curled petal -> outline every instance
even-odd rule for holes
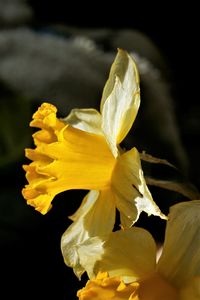
[[[127,282],[132,282],[136,280],[144,278],[155,271],[156,259],[156,245],[151,235],[145,229],[134,227],[124,230],[120,230],[110,234],[109,238],[104,241],[98,238],[94,238],[85,242],[79,249],[80,256],[82,260],[81,262],[84,267],[91,278],[99,272],[108,272],[109,276],[120,276]],[[99,259],[93,259],[93,253],[95,253],[98,248]],[[89,252],[91,255],[85,259],[85,255]]]
[[[102,135],[103,133],[101,127],[101,119],[102,119],[101,115],[97,110],[93,109],[72,109],[69,115],[65,118],[63,120],[66,124],[70,124],[72,127],[80,129],[91,133],[100,134]]]
[[[132,57],[128,55],[126,51],[119,49],[115,60],[111,68],[109,78],[104,88],[101,102],[102,122],[102,128],[114,156],[117,157],[119,154],[116,146],[123,140],[129,131],[136,117],[139,108],[140,102],[140,98],[139,77],[137,68],[135,63]]]
[[[83,243],[92,237],[97,236],[102,236],[109,235],[113,228],[115,220],[115,205],[111,193],[108,189],[107,191],[97,192],[99,191],[90,191],[84,199],[83,203],[73,218],[75,220],[68,228],[63,235],[61,241],[61,248],[65,263],[69,266],[73,268],[76,275],[80,278],[85,269],[82,263],[83,258],[79,252],[79,248],[81,248]],[[89,251],[84,255],[84,259],[89,261],[89,257],[91,256],[91,252]],[[99,258],[98,249],[94,256],[94,252],[92,258],[96,260],[98,256]]]
[[[194,277],[200,276],[200,207],[200,201],[196,200],[188,202],[183,202],[175,205],[171,208],[167,225],[164,245],[162,254],[158,263],[158,272],[162,274],[166,278],[173,284],[177,287],[181,288],[185,285]]]
[[[165,215],[162,214],[159,208],[154,201],[148,188],[145,181],[142,170],[141,165],[139,154],[136,148],[132,148],[131,150],[126,152],[117,158],[117,162],[114,169],[112,177],[112,187],[115,193],[116,197],[116,205],[119,210],[121,214],[121,223],[124,228],[129,227],[135,223],[138,219],[141,212],[143,211],[150,215],[152,214],[160,217],[166,219]]]

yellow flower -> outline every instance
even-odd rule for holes
[[[200,300],[200,201],[196,200],[189,202],[183,202],[173,206],[170,211],[169,218],[166,229],[166,234],[162,253],[158,261],[156,261],[156,246],[152,237],[146,230],[136,227],[118,231],[111,233],[110,237],[105,242],[101,241],[99,237],[93,238],[91,242],[87,241],[79,250],[82,264],[86,269],[91,279],[83,289],[78,292],[78,296],[80,300],[92,300],[115,299],[114,295],[118,288],[117,282],[122,282],[126,288],[127,293],[116,298],[120,300],[137,300]],[[99,256],[97,262],[93,257],[98,248]],[[107,280],[107,287],[104,286],[104,280]],[[91,256],[86,255],[88,250]],[[95,274],[99,274],[95,280]],[[101,274],[101,281],[99,277]],[[114,286],[112,282],[116,283]]]
[[[77,296],[78,296],[80,300],[107,300],[111,299],[116,300],[124,300],[122,299],[131,300],[138,300],[137,293],[139,285],[138,283],[125,284],[121,279],[120,277],[116,277],[110,278],[106,272],[102,273],[99,273],[95,279],[87,282],[86,287],[78,291]]]
[[[140,103],[139,77],[136,65],[132,58],[124,50],[119,50],[111,69],[110,74],[102,95],[100,112],[94,109],[73,109],[66,119],[59,120],[56,115],[56,109],[52,104],[44,103],[33,116],[33,120],[29,125],[42,129],[33,135],[36,149],[26,149],[26,156],[33,161],[24,167],[28,183],[23,190],[23,195],[27,202],[44,215],[51,208],[52,199],[59,193],[71,189],[80,189],[91,190],[84,199],[81,206],[71,218],[74,222],[63,235],[61,245],[63,254],[66,264],[74,268],[75,273],[80,276],[84,270],[79,263],[79,258],[77,252],[77,246],[92,236],[109,234],[114,227],[116,207],[120,212],[121,223],[124,228],[129,227],[136,221],[142,211],[165,218],[153,200],[144,179],[139,154],[135,147],[124,153],[119,145],[128,133],[136,117]]]

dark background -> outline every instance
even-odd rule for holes
[[[200,114],[198,89],[199,55],[197,47],[198,37],[198,19],[196,15],[196,8],[190,4],[176,8],[172,5],[164,4],[158,6],[148,5],[144,3],[112,3],[110,10],[105,4],[96,2],[87,5],[82,3],[67,4],[60,1],[29,1],[34,13],[32,20],[28,26],[36,31],[51,25],[59,24],[81,28],[111,28],[115,30],[128,28],[141,31],[149,37],[155,43],[162,53],[170,71],[167,75],[171,83],[173,95],[175,112],[183,144],[189,158],[189,168],[186,178],[199,188],[199,128],[198,123]],[[6,293],[3,299],[10,299],[14,297],[22,299],[75,299],[76,290],[84,285],[86,275],[80,283],[70,268],[65,267],[60,250],[60,237],[70,223],[67,218],[78,206],[85,192],[77,191],[69,191],[55,198],[52,209],[47,215],[42,216],[26,205],[21,195],[21,189],[25,183],[24,173],[21,166],[25,161],[22,152],[16,160],[1,167],[1,225],[0,229],[1,235],[1,260],[2,294]],[[139,225],[149,228],[158,240],[162,240],[164,229],[163,221],[157,220],[143,216]],[[181,197],[166,191],[165,196],[170,198],[169,202],[161,205],[163,210],[167,212],[169,204],[178,202]],[[157,199],[164,193],[158,189],[152,188],[152,193],[155,193]],[[33,104],[30,108],[30,116],[37,105]],[[109,43],[105,41],[104,48],[109,51]],[[159,227],[159,231],[154,232],[155,225]],[[27,123],[29,118],[28,112]]]

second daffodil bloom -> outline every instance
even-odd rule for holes
[[[77,292],[79,300],[179,300],[200,300],[200,201],[183,202],[176,205],[171,208],[167,224],[164,244],[162,253],[157,263],[156,254],[156,245],[151,235],[144,229],[135,227],[111,233],[110,238],[106,241],[101,241],[99,237],[93,238],[88,250],[88,241],[79,249],[81,253],[82,264],[86,266],[87,271],[91,279],[84,288]],[[96,256],[97,248],[98,250],[99,260],[96,261],[92,256]],[[83,255],[90,250],[90,257]],[[98,274],[95,279],[94,274]]]
[[[56,107],[48,103],[44,103],[33,116],[33,120],[29,125],[42,129],[32,135],[36,148],[26,150],[26,156],[33,161],[24,167],[28,183],[23,190],[23,195],[27,203],[43,214],[47,213],[51,206],[52,199],[59,193],[71,189],[80,189],[91,190],[84,199],[79,209],[71,218],[74,222],[63,235],[61,245],[63,254],[66,264],[74,268],[75,273],[80,276],[84,271],[79,262],[77,247],[88,238],[92,236],[109,234],[112,230],[115,222],[115,212],[117,207],[120,213],[121,223],[124,228],[129,227],[136,221],[142,211],[151,214],[165,218],[153,200],[146,184],[141,167],[140,157],[136,147],[124,153],[119,146],[129,131],[136,117],[140,103],[140,94],[138,70],[132,57],[123,50],[119,50],[111,69],[109,77],[104,89],[101,102],[100,112],[94,109],[75,109],[64,119],[58,119],[56,115]]]

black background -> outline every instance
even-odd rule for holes
[[[189,112],[199,114],[199,95],[198,91],[199,85],[198,81],[199,75],[199,53],[197,46],[199,37],[198,32],[198,19],[196,15],[196,8],[189,4],[183,8],[183,3],[178,7],[164,3],[157,5],[147,5],[144,1],[139,3],[131,2],[110,3],[110,9],[107,4],[101,2],[83,3],[70,3],[58,1],[44,1],[34,0],[30,2],[34,10],[34,18],[31,26],[42,26],[55,23],[62,23],[70,26],[94,28],[131,28],[140,30],[149,36],[162,51],[172,71],[171,75],[174,85],[177,102],[176,106],[177,118],[182,129],[182,136],[190,156],[190,162],[192,166],[198,163],[197,157],[198,147],[198,133],[186,128],[185,123]],[[14,297],[22,299],[75,299],[76,290],[84,284],[86,277],[80,283],[71,270],[64,265],[60,249],[60,237],[70,223],[66,217],[74,212],[78,204],[73,199],[81,199],[85,192],[70,191],[54,200],[54,209],[44,216],[39,215],[31,207],[27,207],[26,216],[22,215],[19,223],[15,223],[15,220],[5,220],[7,230],[5,238],[6,244],[2,239],[1,271],[3,278],[2,293],[5,288],[5,299],[10,299]],[[10,169],[1,174],[2,192],[5,194],[11,180],[17,189],[13,192],[13,199],[19,198],[23,207],[24,203],[19,191],[25,182],[24,174],[21,170],[21,161]],[[198,185],[200,181],[196,177],[199,173],[193,173],[191,179]],[[63,198],[71,202],[68,207],[66,201],[59,201]]]

